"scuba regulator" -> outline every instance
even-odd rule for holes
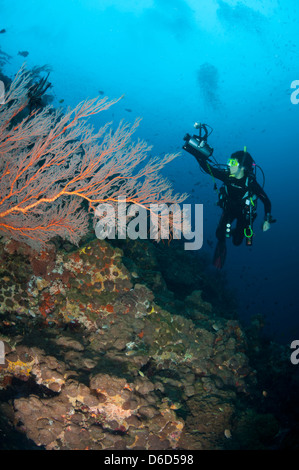
[[[185,144],[182,148],[194,156],[202,158],[206,160],[213,155],[213,149],[207,142],[208,136],[212,133],[213,129],[209,126],[207,124],[195,123],[194,128],[199,130],[199,136],[195,135],[191,136],[191,135],[187,133],[184,138]],[[209,133],[207,127],[211,129]]]

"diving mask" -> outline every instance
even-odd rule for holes
[[[239,163],[237,159],[230,158],[227,163],[227,165],[231,167],[235,167],[239,166]]]

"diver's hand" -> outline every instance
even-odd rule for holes
[[[265,220],[267,221],[264,221],[262,228],[263,232],[264,232],[270,229],[271,225],[269,221]]]
[[[267,214],[264,222],[262,228],[264,232],[270,229],[271,225],[271,224],[276,222],[276,219],[273,219],[271,215],[269,214]]]

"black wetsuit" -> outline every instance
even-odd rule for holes
[[[256,216],[256,202],[257,198],[263,202],[265,213],[265,220],[270,220],[271,208],[271,203],[268,197],[256,180],[253,174],[245,174],[244,178],[238,179],[230,175],[229,170],[220,169],[210,164],[205,160],[200,158],[196,158],[202,169],[215,178],[221,180],[224,184],[220,191],[219,205],[224,210],[220,220],[216,231],[216,235],[218,242],[214,257],[214,264],[218,267],[222,267],[224,263],[226,250],[225,246],[225,242],[227,235],[232,235],[232,240],[235,245],[240,245],[244,238],[244,231],[251,230],[248,209],[246,201],[253,205],[251,223]],[[231,224],[236,218],[236,227],[231,232],[227,231],[227,224]],[[249,236],[251,232],[246,232]],[[219,261],[219,256],[223,257]]]

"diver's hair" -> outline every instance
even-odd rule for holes
[[[240,150],[242,151],[237,151],[232,154],[230,158],[235,159],[239,162],[240,166],[240,167],[244,167],[244,168],[247,172],[251,172],[253,171],[253,167],[254,161],[250,154],[246,151]]]

